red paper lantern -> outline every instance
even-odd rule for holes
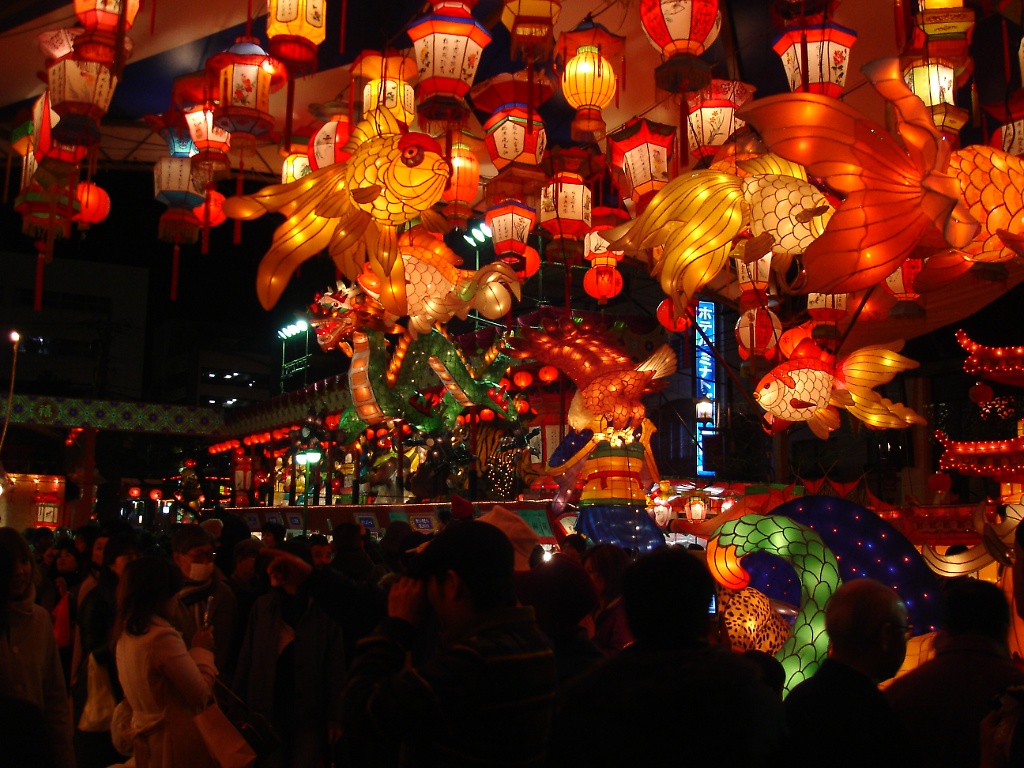
[[[971,387],[968,392],[969,399],[975,404],[982,405],[989,402],[993,399],[994,393],[992,387],[985,383],[979,382]]]
[[[533,376],[527,371],[517,371],[513,377],[513,382],[519,389],[524,389],[530,386],[533,381]]]
[[[472,203],[477,195],[480,178],[480,166],[479,161],[472,150],[467,136],[461,133],[453,138],[450,160],[452,169],[448,187],[444,191],[442,197],[449,204],[444,207],[444,213],[454,229],[465,230],[468,221],[473,215]]]
[[[538,378],[545,383],[551,383],[558,379],[559,371],[555,366],[548,365],[540,368],[538,372]]]
[[[597,299],[599,304],[603,304],[609,299],[619,294],[623,287],[623,279],[621,274],[615,267],[603,266],[589,268],[584,275],[583,286],[587,294]]]
[[[240,37],[228,50],[212,56],[206,63],[207,76],[216,84],[215,92],[218,104],[214,111],[214,125],[231,134],[236,146],[251,145],[274,128],[274,117],[270,112],[269,104],[270,94],[283,86],[288,78],[284,67],[260,46],[255,38]]]
[[[659,305],[656,311],[656,317],[663,327],[672,332],[683,332],[689,329],[695,320],[691,309],[688,309],[686,313],[682,316],[677,316],[671,299],[665,299]]]
[[[268,0],[267,33],[270,53],[285,64],[291,77],[303,76],[315,72],[317,63],[317,47],[324,41],[326,34],[326,0]]]
[[[486,210],[485,220],[492,233],[492,240],[495,252],[499,256],[522,256],[526,252],[528,238],[536,221],[537,215],[534,209],[516,200],[508,199]]]
[[[735,327],[735,337],[742,348],[752,354],[767,358],[772,356],[782,334],[782,323],[772,310],[761,307],[757,307],[746,311],[740,316]]]
[[[113,64],[117,56],[117,46],[120,26],[123,18],[123,27],[121,31],[125,33],[131,30],[139,9],[139,0],[75,0],[75,13],[85,31],[76,38],[74,45],[76,57],[82,60]],[[125,39],[125,45],[130,44],[130,40]]]
[[[607,136],[612,165],[622,170],[627,183],[627,192],[637,204],[639,212],[643,210],[647,203],[669,180],[669,167],[676,131],[675,126],[661,124],[642,118],[632,118],[623,128]]]
[[[162,493],[160,489],[153,488],[149,494],[149,498],[154,501],[160,501],[162,498]]]
[[[655,70],[656,85],[661,89],[673,93],[677,93],[702,87],[710,81],[711,66],[698,58],[716,39],[722,26],[717,0],[641,0],[640,9],[641,24],[650,42],[667,60]]]
[[[72,219],[85,227],[102,222],[109,214],[111,207],[111,201],[108,193],[97,185],[90,182],[80,182],[75,188],[75,195],[80,207],[78,212]]]
[[[479,417],[482,421],[489,422],[495,420],[495,415],[494,411],[488,408],[484,408],[479,413]]]
[[[927,485],[932,492],[937,494],[950,492],[952,484],[952,479],[947,473],[941,472],[936,472],[928,477]]]
[[[307,149],[307,155],[310,169],[315,170],[332,165],[347,159],[349,155],[344,149],[351,133],[351,124],[347,115],[341,114],[334,114],[313,136],[310,140]]]
[[[206,192],[206,201],[193,209],[193,215],[205,226],[213,227],[218,226],[226,221],[227,217],[223,210],[223,205],[225,200],[225,196],[216,190],[211,189]]]

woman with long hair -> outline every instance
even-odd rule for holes
[[[180,569],[168,560],[156,557],[144,557],[127,564],[118,584],[118,614],[115,632],[117,670],[124,695],[133,711],[132,725],[136,731],[134,756],[137,768],[216,768],[192,718],[210,702],[217,671],[214,665],[212,631],[201,627],[193,636],[191,648],[187,648],[181,634],[169,624],[183,580]]]
[[[590,577],[598,596],[598,606],[585,623],[595,645],[607,656],[613,655],[633,641],[626,619],[621,599],[621,583],[623,574],[631,562],[628,551],[614,544],[604,543],[587,549],[583,556],[583,567]]]
[[[27,542],[16,529],[0,526],[0,695],[18,702],[27,702],[43,713],[48,730],[47,749],[53,749],[54,763],[61,768],[71,768],[74,764],[71,736],[70,716],[63,673],[50,617],[47,610],[35,604],[35,561]]]

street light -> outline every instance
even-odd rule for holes
[[[304,487],[303,520],[303,536],[307,536],[307,522],[309,501],[309,497],[311,489],[310,482],[310,466],[318,464],[321,458],[322,454],[319,448],[311,446],[300,449],[294,456],[296,464],[304,466]]]
[[[715,402],[705,395],[694,402],[696,419],[699,424],[707,424],[714,421]]]
[[[301,371],[304,375],[303,386],[307,384],[307,375],[311,359],[309,339],[309,332],[310,328],[307,322],[301,318],[281,329],[276,333],[282,341],[280,384],[282,395],[286,390],[286,383],[290,377]],[[304,347],[302,356],[294,360],[288,360],[287,350],[289,340],[300,335],[304,335]]]

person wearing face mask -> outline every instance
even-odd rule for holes
[[[214,637],[214,652],[216,665],[223,679],[230,680],[234,669],[234,636],[238,621],[237,602],[233,592],[214,566],[215,549],[213,536],[198,524],[180,526],[171,536],[171,545],[173,560],[184,576],[184,585],[178,594],[177,603],[171,622],[182,635],[187,645],[198,630],[205,626],[212,628]]]
[[[72,768],[75,763],[72,749],[70,716],[64,679],[51,621],[47,610],[35,604],[35,590],[33,582],[35,563],[27,542],[16,529],[0,526],[0,698],[27,711],[34,707],[42,714],[48,730],[44,746],[51,755],[41,757],[33,765]],[[15,766],[19,762],[6,754],[6,745],[0,763]]]

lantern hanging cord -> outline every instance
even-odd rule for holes
[[[854,312],[850,322],[837,343],[836,350],[837,355],[842,348],[846,340],[856,323],[860,315],[878,284],[874,284],[865,293],[859,304]]]

